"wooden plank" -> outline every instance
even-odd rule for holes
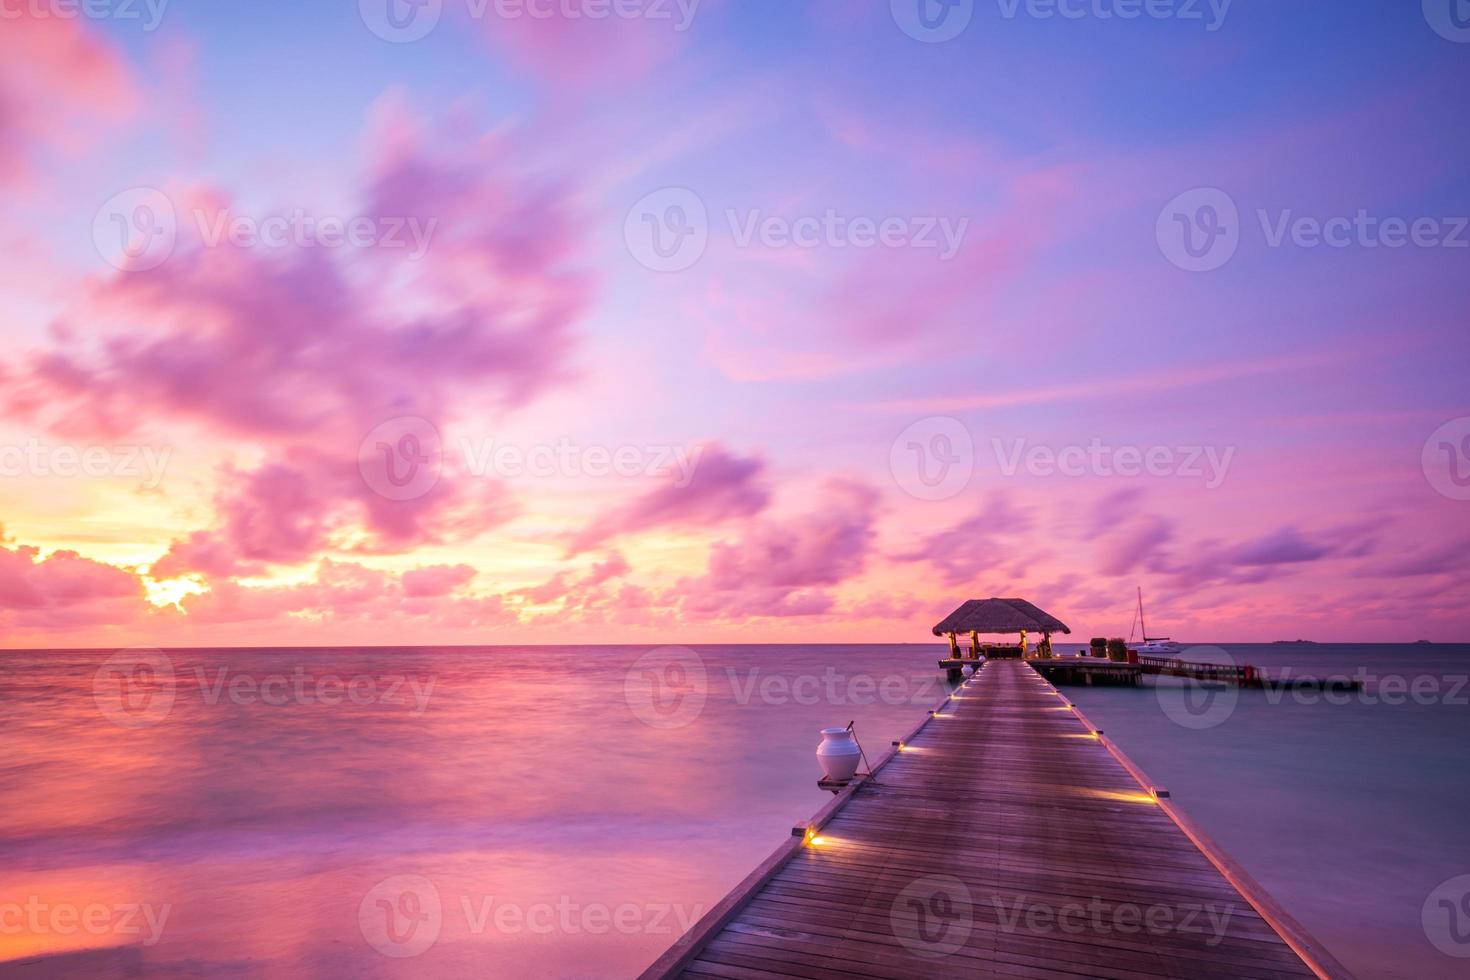
[[[908,977],[1111,977],[1127,980],[1185,977],[1336,978],[1348,975],[1167,799],[1154,799],[1148,778],[1032,667],[1018,660],[992,660],[874,767],[875,776],[853,781],[656,963],[642,977],[771,978],[902,980]]]

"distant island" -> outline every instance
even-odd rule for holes
[[[1272,641],[1272,643],[1276,645],[1287,644],[1315,644],[1318,642],[1305,639],[1297,639],[1295,640],[1280,640]]]

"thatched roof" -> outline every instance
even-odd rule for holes
[[[935,636],[941,636],[950,633],[1019,633],[1024,630],[1030,632],[1046,632],[1070,634],[1070,630],[1064,623],[1027,601],[1016,598],[969,599],[932,629]]]

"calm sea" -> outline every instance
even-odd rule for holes
[[[934,663],[938,646],[529,647],[0,653],[0,976],[461,977],[626,977],[637,973],[829,797],[815,788],[818,728],[851,722],[871,752],[911,729],[946,692]],[[1364,672],[1369,689],[1338,704],[1315,697],[1159,689],[1072,689],[1079,704],[1313,932],[1363,978],[1466,976],[1470,951],[1470,899],[1450,879],[1470,873],[1470,687],[1470,647],[1229,646],[1213,655],[1314,674]]]

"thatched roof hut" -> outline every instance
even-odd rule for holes
[[[1017,598],[969,599],[932,629],[934,635],[974,633],[990,634],[1001,633],[1054,633],[1071,634],[1070,630],[1064,623],[1027,601]]]

